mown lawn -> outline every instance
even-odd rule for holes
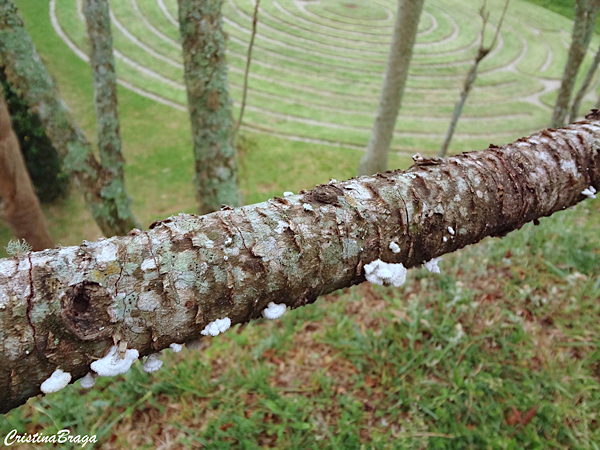
[[[397,0],[380,0],[376,3],[332,0],[302,3],[291,0],[262,0],[254,50],[245,125],[253,130],[361,147],[367,144],[378,100]],[[459,123],[452,150],[483,147],[491,142],[510,141],[539,129],[547,124],[548,109],[537,95],[545,92],[545,83],[558,81],[562,75],[572,22],[560,15],[522,0],[513,0],[496,47],[480,66],[477,81]],[[442,141],[460,89],[476,52],[481,24],[478,0],[429,0],[425,4],[393,145],[394,149],[409,154],[416,152],[435,153]],[[115,0],[111,3],[114,14],[114,42],[119,76],[138,87],[181,105],[186,103],[182,62],[178,41],[177,6],[175,0],[144,1],[136,0]],[[249,0],[228,0],[223,3],[224,25],[228,40],[229,85],[237,107],[240,98],[253,6]],[[84,51],[87,47],[84,21],[76,0],[55,0],[56,22],[73,45]],[[504,0],[492,0],[487,6],[491,14],[487,39],[491,42],[494,26],[498,21]],[[594,55],[591,50],[583,65],[585,72]]]
[[[598,448],[600,396],[600,287],[599,200],[587,200],[577,207],[541,220],[541,226],[528,225],[502,239],[491,239],[444,258],[439,276],[414,268],[402,289],[392,289],[366,284],[323,297],[313,305],[286,313],[281,320],[239,326],[206,343],[202,351],[165,352],[165,365],[158,373],[147,375],[138,364],[122,378],[100,380],[92,390],[85,391],[76,383],[55,394],[31,401],[0,419],[0,437],[15,428],[21,432],[50,434],[67,427],[75,434],[97,434],[100,448],[227,448],[232,447],[331,448]],[[127,160],[127,181],[135,212],[144,224],[181,211],[193,212],[192,162],[187,115],[120,89],[122,128]],[[352,177],[361,152],[290,141],[245,132],[242,183],[247,204],[289,191],[309,188],[328,179]],[[95,139],[90,71],[55,35],[49,23],[47,5],[23,0],[18,2],[34,40],[89,139]],[[63,245],[74,245],[100,235],[76,193],[66,203],[45,208],[54,238]],[[409,158],[393,155],[392,166],[407,167]],[[3,228],[0,237],[5,243],[11,236]]]

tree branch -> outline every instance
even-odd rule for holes
[[[594,76],[596,72],[597,68],[600,63],[600,46],[596,53],[593,61],[589,68],[585,78],[573,101],[570,111],[569,119],[569,123],[574,122],[577,118],[582,101],[588,90]]]
[[[177,343],[193,341],[206,334],[215,334],[229,326],[259,318],[266,307],[271,318],[280,314],[281,303],[292,309],[313,302],[321,295],[365,281],[364,266],[378,259],[411,267],[492,236],[500,236],[584,200],[583,190],[600,189],[600,114],[596,109],[586,120],[563,129],[542,131],[506,146],[462,154],[442,160],[417,157],[412,168],[322,185],[308,192],[202,216],[181,214],[153,224],[148,231],[134,230],[128,235],[0,260],[0,411],[4,413],[40,393],[40,386],[58,368],[76,380],[87,374],[92,363],[105,356],[115,343],[124,355],[127,348],[139,351],[139,355],[149,355]]]
[[[510,0],[506,0],[497,28],[491,43],[487,48],[485,45],[485,31],[489,17],[489,11],[485,11],[486,4],[485,0],[480,10],[480,15],[482,19],[482,26],[480,38],[480,44],[471,67],[465,79],[462,90],[460,94],[459,99],[455,105],[453,113],[447,132],[438,155],[440,157],[445,157],[455,131],[463,109],[477,76],[478,64],[488,55],[495,45],[507,11]]]
[[[253,16],[251,38],[248,47],[246,64],[244,77],[243,94],[238,121],[232,134],[231,141],[234,148],[236,147],[236,136],[241,126],[246,104],[248,85],[250,67],[251,63],[252,53],[255,38],[257,29],[258,14],[259,8],[260,0],[255,0],[256,2]]]

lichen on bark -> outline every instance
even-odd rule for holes
[[[226,45],[221,10],[223,0],[178,0],[180,29],[183,50],[184,70],[192,132],[193,149],[195,161],[195,178],[196,194],[199,205],[199,213],[204,214],[218,210],[222,204],[238,206],[236,155],[230,138],[232,131],[231,101],[228,90],[225,50]]]
[[[591,186],[600,190],[600,114],[594,113],[586,120],[563,129],[543,131],[508,145],[442,159],[417,158],[412,168],[322,185],[308,192],[202,216],[181,214],[153,224],[148,231],[134,230],[128,235],[0,260],[0,412],[5,412],[40,392],[40,386],[57,368],[70,373],[75,381],[88,373],[92,362],[103,357],[114,344],[139,351],[142,356],[155,353],[175,343],[196,342],[208,324],[228,317],[233,325],[259,318],[271,302],[294,309],[315,301],[321,295],[365,281],[364,266],[376,260],[412,267],[490,236],[500,236],[588,198],[581,193]]]
[[[59,96],[56,84],[44,65],[31,40],[12,0],[0,0],[0,62],[5,68],[7,79],[22,93],[25,100],[38,115],[46,130],[48,136],[64,161],[64,168],[73,175],[96,222],[104,234],[108,236],[126,233],[137,225],[130,208],[130,201],[124,188],[118,189],[104,189],[115,180],[114,165],[103,166],[94,156],[92,149],[83,132],[78,126],[65,103]]]

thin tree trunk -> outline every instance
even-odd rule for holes
[[[100,160],[103,169],[111,174],[112,180],[104,189],[120,194],[124,209],[118,213],[122,217],[129,215],[129,229],[139,226],[130,212],[131,201],[127,195],[125,188],[124,165],[118,110],[116,67],[113,52],[113,43],[110,24],[108,0],[83,0],[83,11],[86,19],[90,50],[90,64],[92,68],[93,76],[95,109],[97,118],[98,145]]]
[[[203,216],[179,215],[154,224],[148,232],[136,230],[129,235],[0,260],[0,412],[8,411],[40,392],[40,385],[57,369],[70,373],[74,381],[88,373],[92,362],[103,357],[114,344],[148,355],[178,343],[193,341],[222,325],[244,323],[256,318],[272,302],[294,308],[313,302],[321,295],[365,281],[364,266],[378,259],[411,267],[477,242],[487,236],[501,236],[528,223],[586,200],[582,192],[592,186],[600,190],[600,113],[596,110],[587,120],[559,130],[545,130],[506,146],[440,159],[420,159],[412,168],[318,186],[309,192]]]
[[[248,47],[246,64],[244,76],[243,93],[240,110],[239,117],[231,138],[232,146],[236,149],[236,137],[243,120],[247,97],[249,74],[252,57],[252,52],[257,29],[258,15],[260,0],[255,0],[256,2],[253,16],[251,38]]]
[[[121,183],[115,179],[112,171],[104,168],[94,156],[89,143],[73,118],[65,103],[59,96],[55,82],[46,69],[27,32],[12,0],[0,0],[0,63],[5,66],[6,78],[23,93],[23,98],[37,114],[45,127],[47,134],[63,160],[65,170],[72,173],[97,224],[105,235],[125,234],[137,225],[130,209],[130,201]]]
[[[479,47],[473,63],[466,77],[458,102],[456,103],[452,118],[444,140],[439,152],[439,157],[445,157],[464,106],[476,79],[478,66],[482,60],[486,57],[493,48],[497,40],[510,0],[506,0],[502,14],[493,39],[490,45],[486,48],[484,43],[485,37],[485,31],[489,16],[489,12],[485,11],[485,2],[480,11],[483,20]]]
[[[587,92],[594,76],[596,72],[597,68],[600,63],[600,46],[596,53],[593,61],[580,88],[575,97],[570,111],[569,122],[570,123],[574,122],[577,118],[581,104],[583,98]]]
[[[195,175],[196,193],[199,204],[199,214],[205,214],[219,210],[222,204],[238,205],[236,158],[235,151],[230,139],[232,131],[231,101],[228,91],[225,51],[225,37],[222,26],[223,22],[221,11],[223,0],[178,0],[180,29],[183,49],[185,81],[187,89],[188,105],[191,121],[195,163]]]
[[[13,129],[9,111],[3,95],[2,87],[0,86],[0,210],[0,217],[8,223],[17,238],[23,239],[36,251],[52,248],[54,244],[49,232],[22,155],[18,139]]]
[[[455,106],[450,124],[438,155],[441,157],[445,157],[463,109],[465,103],[475,81],[477,76],[478,60],[476,58],[467,75],[458,101]]]
[[[576,0],[575,9],[575,16],[572,35],[572,40],[567,61],[564,68],[563,75],[550,126],[555,127],[563,126],[567,117],[571,96],[580,66],[584,58],[593,34],[594,26],[600,4],[600,0]]]
[[[399,0],[398,8],[380,100],[368,147],[359,164],[358,175],[367,175],[386,171],[388,163],[388,154],[408,75],[411,58],[418,28],[419,21],[423,6],[423,0]]]

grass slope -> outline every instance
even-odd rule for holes
[[[588,200],[574,210],[564,211],[501,239],[489,240],[443,259],[441,276],[413,269],[405,286],[396,290],[365,285],[322,298],[316,304],[287,313],[280,321],[238,327],[207,343],[202,352],[166,353],[164,368],[150,376],[138,366],[119,379],[100,379],[97,386],[87,393],[76,384],[41,399],[34,399],[0,419],[0,435],[12,431],[49,434],[67,427],[75,434],[97,434],[101,448],[209,447],[354,448],[596,448],[600,438],[598,425],[600,366],[600,254],[597,225],[600,215],[600,202]],[[127,180],[136,213],[145,224],[170,214],[194,209],[191,150],[187,115],[120,88],[121,123],[127,160]],[[333,177],[340,179],[352,176],[361,153],[355,150],[302,143],[246,132],[242,184],[247,202],[256,202],[287,190],[300,190]],[[22,0],[18,4],[41,54],[57,80],[63,96],[91,140],[95,139],[90,70],[58,39],[49,22],[47,4]],[[64,246],[99,236],[81,200],[76,195],[65,204],[45,208],[54,237]],[[333,25],[326,13],[305,18]],[[394,155],[392,165],[406,167],[408,159]],[[543,59],[520,62],[533,71]],[[499,103],[496,113],[510,114],[513,108]],[[331,2],[328,13],[336,15],[342,3]],[[486,104],[472,105],[475,114],[485,113]],[[369,20],[379,20],[381,9],[374,9]],[[139,1],[140,8],[154,7],[155,2]],[[330,120],[343,120],[332,110]],[[361,20],[352,25],[361,31]]]
[[[320,1],[301,3],[290,0],[265,0],[262,4],[249,87],[249,105],[246,123],[249,128],[360,146],[366,146],[378,99],[395,12],[396,0],[381,0],[377,3]],[[512,140],[547,125],[550,110],[538,94],[552,91],[556,86],[545,87],[547,80],[560,80],[566,56],[566,47],[572,24],[565,17],[521,0],[515,0],[509,10],[497,48],[481,65],[479,79],[459,124],[454,149],[477,148],[494,141]],[[442,140],[462,81],[472,62],[480,31],[479,4],[472,0],[430,0],[425,6],[407,88],[393,146],[400,150],[434,152]],[[178,49],[177,9],[175,0],[146,1],[132,0],[113,0],[114,37],[120,77],[140,87],[177,103],[185,104],[181,58]],[[229,0],[224,3],[225,28],[228,35],[229,78],[233,99],[240,99],[247,44],[254,5],[246,0]],[[85,27],[78,0],[57,0],[56,12],[59,24],[72,43],[85,51]],[[501,2],[489,4],[493,22],[497,20]]]

